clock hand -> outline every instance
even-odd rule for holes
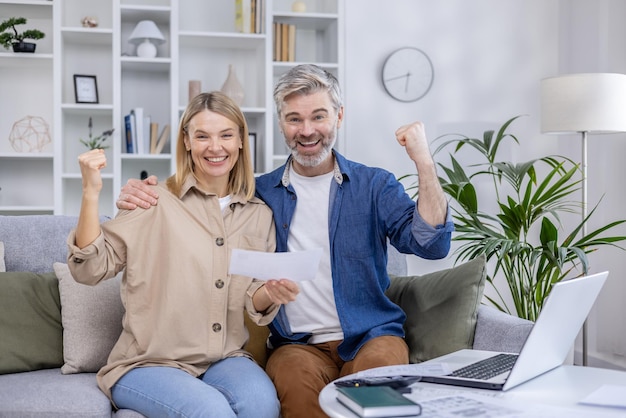
[[[411,74],[409,71],[406,76],[405,87],[405,92],[408,92],[409,79],[410,79]]]
[[[389,78],[385,79],[385,81],[392,81],[398,79],[404,78],[409,76],[410,74],[410,72],[407,72],[407,74],[402,75]]]

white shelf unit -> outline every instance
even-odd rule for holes
[[[337,77],[341,86],[344,86],[344,27],[344,0],[327,0],[305,1],[306,12],[291,12],[292,0],[276,0],[273,2],[270,26],[274,22],[296,25],[296,39],[295,62],[271,61],[271,81],[268,87],[267,107],[272,113],[271,122],[272,142],[268,141],[266,145],[269,149],[265,154],[265,170],[269,171],[283,164],[289,154],[278,128],[276,111],[272,96],[273,88],[279,77],[295,65],[307,63],[315,63]],[[342,153],[345,145],[340,131],[336,147]],[[267,48],[271,55],[271,45]]]
[[[114,190],[112,197],[113,208],[120,189],[130,178],[140,178],[143,172],[149,175],[156,175],[160,180],[164,180],[172,174],[175,161],[168,145],[161,154],[150,154],[146,151],[142,154],[130,154],[126,152],[125,145],[124,116],[130,113],[132,109],[142,108],[145,116],[149,116],[151,122],[158,123],[159,134],[165,125],[170,125],[170,145],[175,135],[178,116],[173,111],[174,84],[175,76],[173,71],[175,47],[172,42],[176,28],[173,23],[176,11],[176,1],[158,0],[152,2],[140,1],[122,1],[118,8],[116,3],[114,13],[118,27],[114,32],[114,103],[115,107],[114,120],[115,126],[119,126],[120,136],[115,149]],[[153,58],[140,58],[135,55],[135,46],[128,42],[130,35],[137,23],[142,20],[151,20],[155,22],[166,40],[163,44],[157,46],[157,56]]]
[[[28,26],[45,31],[46,37],[38,42],[35,54],[18,54],[5,50],[0,51],[0,106],[3,110],[0,121],[0,214],[48,213],[74,215],[79,213],[82,184],[76,157],[87,149],[78,140],[88,138],[88,120],[92,117],[94,137],[113,127],[115,133],[106,141],[108,163],[103,172],[103,187],[100,212],[113,217],[116,212],[115,201],[121,188],[129,178],[139,178],[144,171],[163,180],[175,171],[175,144],[179,118],[188,102],[189,80],[201,80],[202,91],[221,90],[231,64],[245,91],[242,109],[248,121],[250,131],[256,134],[256,165],[258,173],[269,171],[283,163],[287,156],[283,138],[278,131],[272,93],[277,78],[294,65],[307,62],[315,63],[335,74],[343,85],[343,0],[306,0],[307,13],[291,12],[291,0],[265,0],[265,33],[256,34],[240,33],[235,28],[235,2],[219,0],[197,2],[192,0],[89,0],[13,1],[0,0],[0,19],[22,15],[28,19]],[[159,134],[166,124],[170,125],[170,142],[162,154],[126,154],[124,116],[138,106],[159,125]],[[47,123],[51,142],[37,151],[14,150],[8,139],[14,123],[27,116],[39,116]],[[145,19],[154,20],[167,41],[158,46],[157,58],[145,59],[135,57],[135,47],[127,41],[135,25]],[[273,62],[272,22],[296,24],[296,62]],[[98,104],[75,103],[73,74],[96,75],[98,91]],[[81,22],[84,16],[94,16],[99,24],[94,28],[84,28]]]
[[[93,123],[92,134],[96,136],[108,129],[115,127],[113,116],[115,106],[113,100],[113,56],[114,22],[113,8],[110,2],[102,2],[95,0],[54,0],[54,67],[54,112],[55,116],[54,145],[54,213],[74,215],[79,213],[82,191],[82,183],[77,157],[87,149],[78,141],[89,139],[88,123],[91,117]],[[100,204],[101,214],[111,215],[114,171],[115,164],[114,155],[115,135],[106,141],[107,166],[103,171],[103,191]],[[98,95],[98,103],[76,103],[73,75],[96,75]],[[98,26],[94,28],[83,27],[81,22],[84,16],[92,16],[97,20]]]
[[[0,21],[13,17],[25,17],[28,24],[19,26],[19,30],[38,29],[46,34],[45,38],[37,41],[36,53],[30,54],[17,54],[0,46],[0,138],[0,214],[39,213],[51,213],[54,207],[53,168],[54,157],[52,143],[47,141],[53,138],[54,121],[53,112],[53,64],[54,60],[53,47],[53,4],[48,1],[30,1],[12,2],[0,1]],[[15,139],[15,149],[10,139]]]

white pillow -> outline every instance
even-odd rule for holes
[[[4,258],[4,244],[1,240],[0,243],[0,272],[6,272],[6,268]]]
[[[64,364],[61,369],[62,374],[68,374],[84,372],[96,372],[106,364],[110,352],[121,334],[124,311],[120,294],[120,286],[122,274],[93,286],[77,283],[72,276],[66,263],[53,263],[53,269],[59,281],[59,290],[61,305],[61,319],[63,327],[63,350]]]

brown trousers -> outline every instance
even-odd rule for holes
[[[371,368],[393,365],[408,364],[408,347],[402,338],[391,336],[381,336],[368,341],[358,352],[353,360],[345,362],[338,355],[337,348],[341,341],[335,341],[313,345],[293,344],[283,345],[271,353],[267,362],[266,371],[276,387],[281,404],[281,417],[286,418],[323,418],[327,417],[320,407],[318,400],[319,394],[326,385],[337,378]]]

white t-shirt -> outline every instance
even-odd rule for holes
[[[223,213],[226,208],[231,203],[232,197],[231,195],[227,195],[227,196],[220,198],[219,199],[221,210]]]
[[[294,188],[298,198],[295,212],[291,223],[288,240],[288,251],[298,251],[315,248],[322,248],[323,252],[316,278],[312,281],[299,282],[300,292],[294,301],[285,305],[286,312],[291,329],[293,333],[304,332],[314,334],[308,342],[313,344],[343,339],[343,333],[341,329],[334,298],[330,260],[328,218],[330,189],[333,178],[333,173],[312,177],[301,176],[291,169],[290,174],[290,183]]]

